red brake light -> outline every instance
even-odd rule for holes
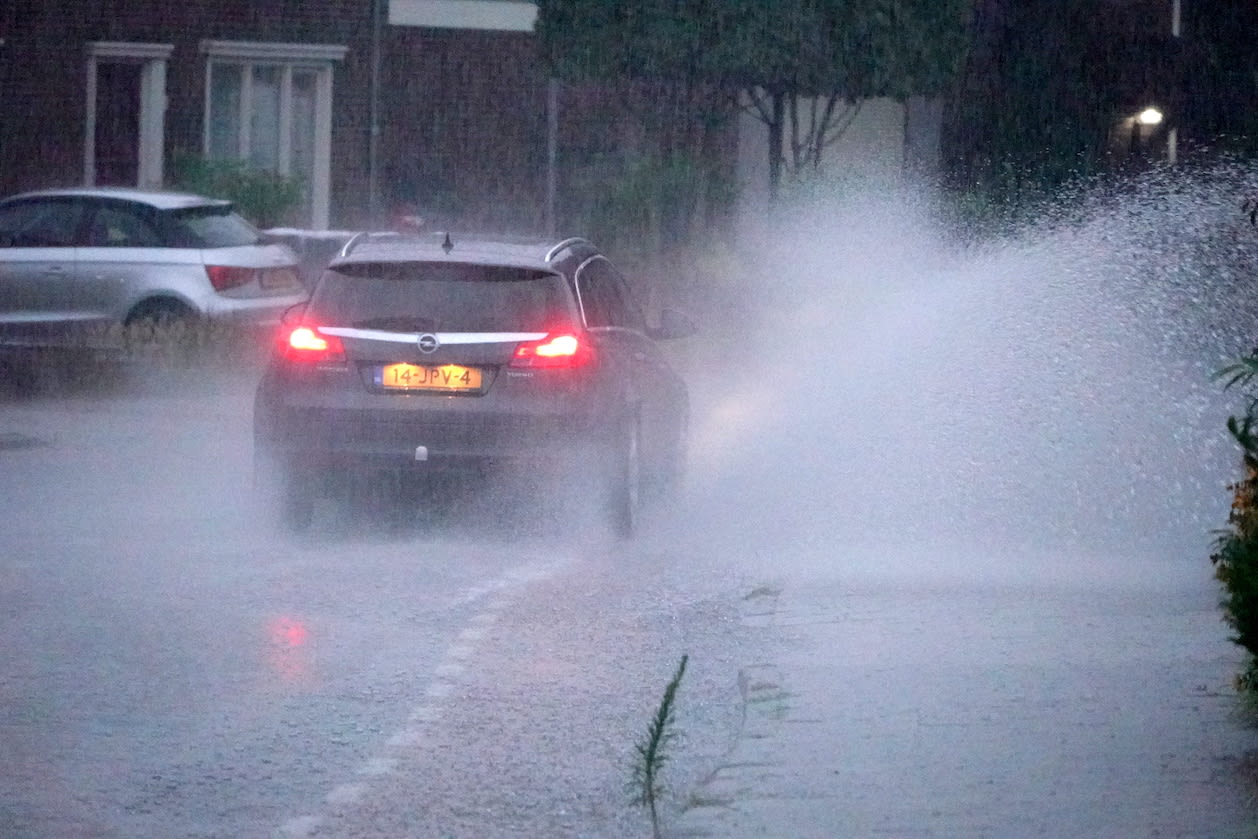
[[[247,284],[253,280],[255,272],[254,268],[214,265],[206,265],[205,269],[209,280],[213,288],[219,292]]]
[[[571,333],[551,333],[538,341],[523,343],[518,346],[509,366],[548,369],[568,369],[583,366],[593,360],[593,351],[588,342]]]
[[[344,345],[338,336],[322,334],[316,326],[300,325],[289,331],[283,343],[284,354],[291,360],[311,362],[344,361]]]

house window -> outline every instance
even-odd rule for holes
[[[346,47],[326,45],[207,41],[201,44],[207,58],[204,152],[209,159],[242,161],[253,167],[295,177],[303,186],[303,202],[297,222],[319,230],[327,227],[329,216],[333,65],[346,54]]]

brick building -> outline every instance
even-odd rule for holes
[[[536,5],[512,0],[143,0],[8,0],[0,9],[0,193],[65,184],[169,185],[174,165],[182,156],[239,160],[301,178],[306,202],[290,223],[304,227],[355,227],[384,223],[399,206],[442,221],[520,230],[544,229],[584,212],[580,187],[598,178],[591,170],[621,141],[622,95],[550,84],[531,35]]]

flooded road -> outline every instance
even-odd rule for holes
[[[422,815],[439,835],[481,836],[513,824],[526,836],[545,823],[581,835],[635,835],[644,822],[625,794],[634,746],[676,656],[688,648],[706,659],[687,688],[692,699],[726,693],[690,715],[698,724],[677,779],[688,784],[728,746],[738,710],[730,661],[711,652],[733,641],[724,630],[728,592],[681,590],[673,576],[674,557],[618,543],[600,532],[572,532],[525,509],[496,507],[492,498],[473,498],[441,519],[324,510],[313,531],[297,539],[277,531],[252,504],[249,382],[218,378],[209,386],[141,393],[15,398],[0,406],[6,493],[0,509],[0,603],[2,607],[0,833],[7,837],[126,837],[323,835],[350,820],[346,835],[372,835],[376,821],[397,835],[438,835],[412,828]],[[400,787],[409,792],[382,805],[371,797]],[[556,696],[556,683],[582,687]],[[502,802],[524,806],[512,816]]]
[[[470,508],[439,522],[324,519],[298,540],[273,532],[251,506],[247,387],[226,381],[187,393],[19,398],[0,405],[5,438],[0,580],[3,627],[0,817],[5,837],[540,836],[649,836],[649,822],[626,789],[638,742],[681,653],[691,655],[661,804],[667,836],[920,836],[1094,835],[1239,836],[1252,824],[1250,762],[1256,737],[1236,714],[1228,681],[1238,659],[1217,619],[1212,584],[1203,568],[1173,563],[1133,582],[1126,558],[951,553],[947,547],[872,547],[799,529],[746,528],[752,496],[696,480],[686,501],[654,513],[645,536],[632,543],[512,518]]]

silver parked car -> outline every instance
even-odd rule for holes
[[[233,209],[231,202],[182,193],[111,188],[67,188],[29,192],[0,200],[0,345],[58,345],[72,338],[105,334],[113,326],[188,320],[274,325],[286,309],[306,299],[295,254],[285,245],[271,243]]]

